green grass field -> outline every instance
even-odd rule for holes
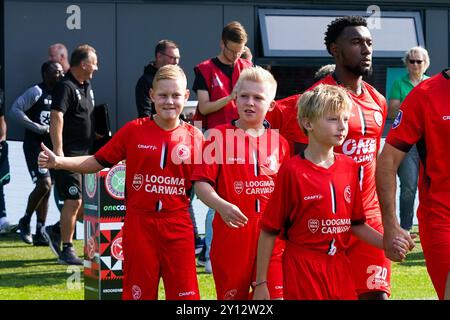
[[[34,247],[23,243],[17,235],[0,236],[0,299],[5,300],[84,300],[82,269],[59,265],[55,257],[48,247]],[[416,240],[416,247],[413,252],[409,254],[405,262],[401,263],[393,263],[392,282],[392,294],[391,299],[398,300],[423,299],[438,299],[427,274],[419,240]],[[198,268],[200,291],[202,299],[216,299],[212,275],[204,273],[204,268]],[[75,244],[77,252],[82,253],[83,242],[78,240]],[[159,298],[164,300],[164,290],[161,282]]]

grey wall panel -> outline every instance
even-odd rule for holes
[[[224,8],[224,25],[231,21],[239,21],[243,25],[247,32],[248,36],[248,41],[247,45],[252,51],[254,54],[254,47],[255,49],[254,42],[255,31],[254,10],[255,10],[253,6],[235,5],[225,5]]]
[[[426,47],[430,55],[430,67],[427,72],[428,75],[434,75],[449,65],[449,15],[449,11],[444,9],[440,10],[426,10],[426,40]]]
[[[48,45],[57,42],[63,42],[71,52],[77,45],[87,43],[96,48],[99,62],[99,71],[94,75],[93,82],[96,98],[96,103],[109,103],[112,118],[116,117],[115,74],[116,59],[115,52],[115,4],[101,4],[87,3],[79,4],[81,11],[81,29],[71,30],[67,29],[66,20],[71,16],[65,12],[70,3],[28,2],[21,2],[5,1],[5,87],[6,107],[8,111],[12,103],[24,90],[40,80],[40,66],[47,59]],[[8,139],[22,139],[23,129],[7,119],[8,123]]]
[[[118,127],[122,126],[125,122],[135,118],[137,114],[134,92],[137,80],[142,74],[144,66],[154,59],[154,48],[157,42],[162,39],[171,39],[179,44],[181,56],[180,65],[186,73],[188,78],[188,88],[192,88],[194,77],[193,67],[201,61],[214,56],[218,55],[221,32],[223,25],[223,7],[212,5],[174,5],[168,4],[164,5],[140,4],[117,4],[117,50],[118,63],[117,67],[118,75]],[[191,93],[191,100],[196,100],[195,93]]]

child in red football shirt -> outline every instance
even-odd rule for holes
[[[156,115],[130,121],[115,134],[109,142],[94,155],[78,157],[58,157],[42,144],[43,152],[38,156],[39,167],[70,170],[82,173],[92,173],[113,165],[122,160],[126,159],[126,215],[123,228],[124,275],[123,284],[123,299],[157,299],[159,281],[162,276],[164,283],[166,299],[199,299],[199,294],[195,261],[193,226],[188,212],[189,194],[195,154],[200,154],[203,138],[201,131],[180,120],[179,116],[189,96],[186,77],[180,66],[168,65],[159,69],[155,76],[150,96],[155,105]]]
[[[257,243],[259,235],[259,221],[274,187],[278,170],[282,162],[289,157],[289,147],[287,141],[274,130],[268,128],[265,116],[269,109],[273,109],[276,90],[276,81],[268,71],[258,67],[243,69],[235,88],[237,94],[236,101],[239,118],[227,124],[209,130],[204,149],[204,163],[195,169],[193,178],[197,195],[203,202],[217,212],[213,221],[213,237],[211,249],[211,262],[218,300],[248,299],[252,282],[255,280]],[[272,259],[270,273],[272,298],[282,298],[281,256],[283,247],[282,241],[278,241]]]
[[[345,252],[351,232],[365,241],[380,248],[384,247],[381,234],[366,224],[362,208],[357,166],[350,157],[332,152],[334,147],[343,143],[348,131],[348,122],[351,103],[344,89],[334,86],[320,85],[312,90],[303,94],[299,102],[298,119],[309,140],[309,144],[303,152],[287,161],[280,170],[275,190],[266,208],[261,221],[261,233],[258,245],[257,272],[254,299],[268,299],[270,295],[267,286],[270,282],[266,275],[274,241],[281,232],[286,239],[286,246],[283,257],[284,299],[356,299],[350,264]],[[398,238],[396,245],[404,258],[406,252],[406,244]]]

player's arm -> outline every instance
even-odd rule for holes
[[[388,118],[391,119],[395,119],[396,116],[399,110],[401,103],[399,99],[391,99],[389,100],[388,113]]]
[[[82,173],[92,173],[100,171],[104,168],[96,159],[94,155],[86,156],[70,157],[58,156],[54,153],[41,142],[41,147],[43,151],[39,154],[38,159],[38,166],[42,168],[56,169],[61,170],[65,170]]]
[[[209,114],[217,111],[221,109],[230,102],[236,98],[236,93],[233,89],[233,92],[229,95],[215,101],[210,101],[210,97],[208,91],[204,90],[197,90],[198,106],[200,113],[204,115],[208,115]]]
[[[227,201],[220,197],[214,189],[208,182],[200,181],[195,181],[195,190],[196,194],[201,201],[211,208],[215,209],[221,216],[223,220],[229,227],[233,228],[237,228],[242,227],[246,224],[248,219],[240,210],[237,206]]]
[[[384,235],[383,239],[385,252],[387,257],[395,261],[395,250],[393,246],[395,238],[400,238],[408,240],[409,250],[413,249],[415,245],[413,240],[407,231],[403,230],[400,226],[397,219],[395,210],[396,192],[396,175],[398,168],[406,153],[394,147],[388,143],[386,143],[377,161],[376,176],[376,185],[382,213],[382,218],[384,230]]]
[[[50,129],[49,128],[50,134],[50,135],[53,147],[53,151],[56,155],[60,156],[64,156],[63,149],[63,144],[62,137],[64,121],[64,116],[63,112],[55,110],[51,110]]]
[[[270,296],[269,291],[267,285],[267,273],[274,245],[276,239],[276,235],[268,232],[262,229],[259,236],[257,254],[257,258],[256,279],[254,284],[253,282],[254,290],[253,300],[269,300]]]

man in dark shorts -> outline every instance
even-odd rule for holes
[[[50,134],[55,154],[68,157],[87,155],[91,150],[95,138],[94,125],[94,94],[90,82],[93,74],[97,69],[97,58],[95,49],[88,45],[82,45],[75,49],[71,56],[71,68],[62,81],[57,84],[53,93],[51,112]],[[81,183],[83,178],[80,174],[62,170],[55,172],[55,183],[60,197],[64,202],[61,214],[61,221],[55,225],[43,228],[43,233],[49,242],[52,251],[59,256],[58,262],[62,264],[77,265],[83,265],[82,260],[77,256],[72,244],[73,235],[77,218],[81,220],[83,215]],[[60,233],[57,232],[60,225]],[[62,252],[60,245],[62,241]]]
[[[37,246],[48,244],[41,232],[42,225],[45,225],[49,205],[48,201],[52,184],[50,174],[48,169],[38,168],[37,158],[41,150],[41,143],[50,144],[49,126],[50,124],[50,111],[52,100],[52,92],[55,86],[64,74],[63,68],[61,64],[57,62],[47,61],[42,65],[41,70],[42,82],[28,89],[16,99],[11,108],[10,113],[11,118],[25,128],[23,147],[25,157],[28,169],[35,187],[29,196],[25,214],[19,221],[19,226],[20,236],[23,241],[28,244],[32,243]],[[37,216],[36,233],[33,238],[31,234],[30,221],[35,210]]]

